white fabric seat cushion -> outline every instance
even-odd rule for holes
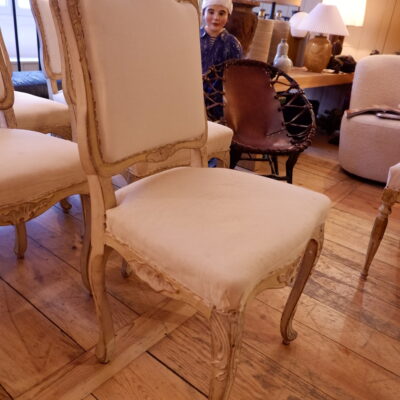
[[[22,130],[8,129],[0,129],[0,147],[1,151],[0,164],[0,206],[36,200],[46,194],[86,181],[86,177],[81,167],[77,145],[69,141],[40,133]]]
[[[342,120],[340,134],[339,161],[340,165],[347,171],[359,176],[385,183],[388,175],[389,168],[398,162],[399,158],[400,140],[400,121],[384,119],[379,118],[374,115],[366,114],[347,119],[345,114]]]
[[[326,196],[298,187],[258,176],[222,168],[215,169],[182,167],[162,172],[123,187],[116,192],[118,206],[106,212],[107,231],[118,240],[131,248],[149,265],[175,279],[210,304],[222,310],[235,309],[244,305],[247,296],[259,282],[277,268],[295,260],[304,249],[314,230],[324,222],[330,202]],[[146,280],[147,273],[142,264],[135,264],[134,268],[139,276]]]
[[[388,187],[394,190],[400,191],[400,163],[398,163],[390,168],[389,171],[387,183],[387,187]]]
[[[131,174],[137,177],[141,177],[149,175],[157,171],[177,166],[190,164],[190,150],[184,149],[177,152],[171,157],[163,162],[155,163],[146,163],[142,162],[136,164],[129,169]],[[233,135],[233,131],[229,127],[209,121],[208,122],[207,155],[208,154],[210,158],[217,153],[229,151]]]
[[[59,102],[43,98],[26,93],[15,91],[15,98],[13,107],[17,123],[18,129],[24,129],[46,133],[55,133],[67,131],[71,131],[70,124],[70,118],[68,108],[68,106]]]

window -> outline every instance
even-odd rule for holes
[[[29,0],[15,0],[16,11],[19,42],[19,46],[20,56],[22,64],[28,62],[38,62],[37,39],[36,26],[30,8]],[[13,63],[16,62],[16,50],[12,5],[12,0],[0,0],[0,25],[5,42],[11,59]]]
[[[17,5],[18,8],[23,9],[30,9],[30,5],[29,0],[18,0]]]

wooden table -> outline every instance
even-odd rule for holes
[[[300,87],[304,89],[311,88],[321,87],[326,86],[333,86],[352,83],[354,77],[354,73],[339,73],[337,74],[325,71],[319,73],[307,71],[305,67],[294,67],[288,74],[294,79],[296,80]]]
[[[320,112],[333,109],[344,109],[347,105],[351,90],[351,84],[353,81],[354,73],[339,73],[337,74],[329,72],[326,70],[320,73],[307,71],[305,67],[294,67],[288,74],[294,79],[295,79],[302,89],[308,89],[306,92],[307,97],[319,101],[320,105]],[[275,87],[277,91],[286,89],[287,88],[283,85],[276,84]]]
[[[302,89],[317,88],[319,87],[343,85],[352,83],[354,77],[354,73],[339,73],[337,74],[329,72],[326,70],[320,73],[312,72],[308,71],[305,67],[293,67],[288,74],[290,76],[296,81]],[[281,88],[283,91],[286,87],[278,85],[274,87],[278,92]]]

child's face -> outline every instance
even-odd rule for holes
[[[205,9],[204,17],[206,30],[208,34],[215,36],[221,32],[225,26],[228,20],[228,11],[225,7],[218,5],[211,5]]]

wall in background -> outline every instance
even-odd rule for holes
[[[400,0],[367,0],[367,6],[364,27],[348,27],[350,36],[345,38],[342,54],[350,54],[357,60],[365,56],[369,55],[372,50],[376,49],[383,53],[393,53],[400,50]],[[320,0],[302,0],[301,10],[308,12],[317,4],[321,2]]]

